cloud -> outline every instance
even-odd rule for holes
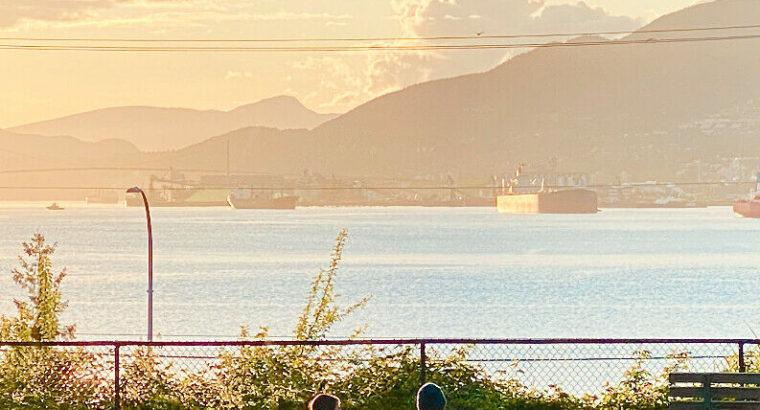
[[[225,79],[229,80],[234,79],[252,78],[253,77],[253,73],[249,71],[230,71],[232,70],[226,72]]]
[[[445,36],[474,36],[480,33],[489,35],[532,33],[579,32],[630,30],[640,27],[641,22],[625,16],[615,16],[598,7],[591,7],[582,1],[575,4],[548,5],[542,0],[389,0],[394,20],[398,25],[398,36],[410,38]],[[378,51],[367,53],[362,66],[343,66],[336,75],[322,74],[331,78],[329,82],[320,84],[317,95],[311,98],[325,108],[339,110],[351,108],[345,105],[331,107],[332,103],[346,104],[350,101],[361,102],[421,82],[475,72],[486,71],[508,60],[521,50],[449,51]],[[333,57],[329,64],[319,67],[326,72],[336,69],[339,64]],[[385,42],[385,44],[421,45],[423,40]],[[557,41],[563,38],[549,38],[545,41]],[[521,42],[525,39],[517,39],[513,42]],[[294,64],[294,68],[305,68]],[[351,97],[342,98],[345,93]]]
[[[500,34],[510,32],[524,31],[530,24],[531,15],[541,10],[544,5],[542,0],[470,0],[466,1],[442,0],[391,0],[391,6],[400,25],[403,35],[424,37],[442,35],[472,35],[484,31]]]
[[[369,96],[376,96],[397,90],[405,86],[433,79],[435,67],[442,63],[443,57],[436,53],[428,52],[410,51],[404,52],[384,51],[369,54],[366,59],[366,63],[364,72],[363,93]]]
[[[531,31],[534,14],[540,12],[544,6],[543,1],[529,0],[470,0],[466,2],[451,0],[391,0],[390,4],[399,27],[402,37],[473,36],[479,33],[501,34]],[[388,52],[369,54],[366,66],[364,91],[369,96],[375,96],[428,80],[490,69],[504,59],[505,51],[465,51],[444,53],[432,51],[424,52]],[[404,41],[399,43],[406,45],[424,42],[414,42]]]
[[[116,0],[5,0],[0,3],[0,27],[5,27],[12,26],[24,20],[59,21],[71,21],[80,20],[92,16],[96,10],[105,8],[114,7]]]
[[[613,16],[601,7],[590,7],[584,2],[580,2],[574,5],[565,4],[545,7],[539,15],[535,17],[532,24],[536,32],[577,32],[581,31],[588,32],[611,31],[634,30],[642,25],[643,21],[625,16]]]
[[[249,4],[227,0],[0,0],[0,28],[22,25],[29,27],[55,27],[92,26],[100,27],[132,25],[167,24],[174,26],[203,26],[214,22],[231,21],[286,21],[323,20],[337,25],[354,18],[350,15],[321,12],[314,13],[283,10],[261,13]]]
[[[269,21],[284,21],[307,20],[348,20],[353,18],[353,16],[346,14],[316,13],[297,12],[285,11],[277,11],[279,12],[260,14],[245,14],[247,20]]]
[[[316,82],[310,81],[308,94],[296,93],[304,103],[318,108],[341,109],[352,107],[362,102],[364,95],[362,91],[363,80],[361,76],[361,66],[352,65],[347,58],[329,56],[319,57],[310,56],[302,60],[291,63],[291,68],[301,72],[308,78],[316,78]]]

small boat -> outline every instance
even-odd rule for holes
[[[50,205],[46,207],[46,209],[51,210],[57,211],[58,210],[64,210],[64,208],[59,206],[58,204],[54,202]]]

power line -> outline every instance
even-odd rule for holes
[[[63,37],[59,38],[43,37],[0,37],[0,41],[35,41],[54,42],[59,41],[82,42],[134,42],[155,43],[159,42],[172,43],[189,43],[260,42],[264,43],[271,42],[364,42],[391,41],[429,41],[452,40],[501,39],[532,38],[569,37],[611,35],[689,32],[758,29],[760,25],[734,25],[732,26],[696,27],[686,28],[614,31],[578,32],[545,33],[456,36],[452,35],[444,36],[412,37],[367,37],[287,38],[263,38],[253,39],[249,38],[215,39],[197,39],[179,38],[159,39],[84,37]]]
[[[494,43],[490,44],[440,45],[378,45],[356,46],[298,46],[286,47],[282,46],[272,47],[188,46],[129,46],[57,45],[34,45],[0,44],[0,50],[33,51],[68,51],[91,52],[357,52],[380,51],[449,51],[472,50],[489,50],[535,48],[554,48],[645,44],[684,43],[746,40],[760,38],[760,34],[746,35],[673,38],[658,38],[623,40],[583,41],[556,43],[524,43],[506,44]]]
[[[72,172],[95,171],[108,171],[123,172],[140,171],[163,172],[173,171],[180,172],[191,172],[215,174],[223,174],[227,172],[226,170],[203,169],[193,168],[142,167],[67,167],[62,168],[49,168],[27,169],[0,170],[0,174],[15,174],[34,173],[57,172]],[[268,176],[273,174],[261,172],[235,171],[236,174]]]
[[[480,185],[442,186],[437,186],[281,186],[277,187],[271,186],[193,186],[189,188],[183,187],[164,187],[142,188],[146,191],[173,191],[196,190],[243,190],[266,191],[330,191],[353,190],[404,190],[408,191],[435,190],[501,190],[502,186],[490,185]],[[652,183],[648,182],[617,184],[596,184],[581,186],[565,186],[543,185],[547,189],[559,189],[576,188],[599,189],[609,188],[624,189],[655,187],[690,186],[730,186],[756,184],[757,181],[712,181],[708,182],[670,182]],[[26,190],[123,190],[125,187],[101,186],[36,186],[9,185],[0,186],[0,190],[9,190],[13,189]],[[537,187],[524,187],[528,189]]]

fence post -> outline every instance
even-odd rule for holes
[[[420,385],[424,385],[426,381],[426,343],[422,342],[421,344],[420,342]]]
[[[738,359],[739,368],[739,372],[746,372],[745,358],[744,355],[744,343],[739,342],[739,346]]]
[[[114,348],[114,384],[115,388],[114,397],[114,407],[116,410],[120,410],[120,345],[115,343]]]

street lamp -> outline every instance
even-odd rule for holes
[[[130,193],[141,193],[145,208],[147,221],[148,245],[148,323],[148,333],[147,337],[149,342],[151,342],[153,337],[152,325],[153,307],[153,247],[152,232],[150,212],[148,200],[144,192],[138,187],[132,187],[125,192]]]

